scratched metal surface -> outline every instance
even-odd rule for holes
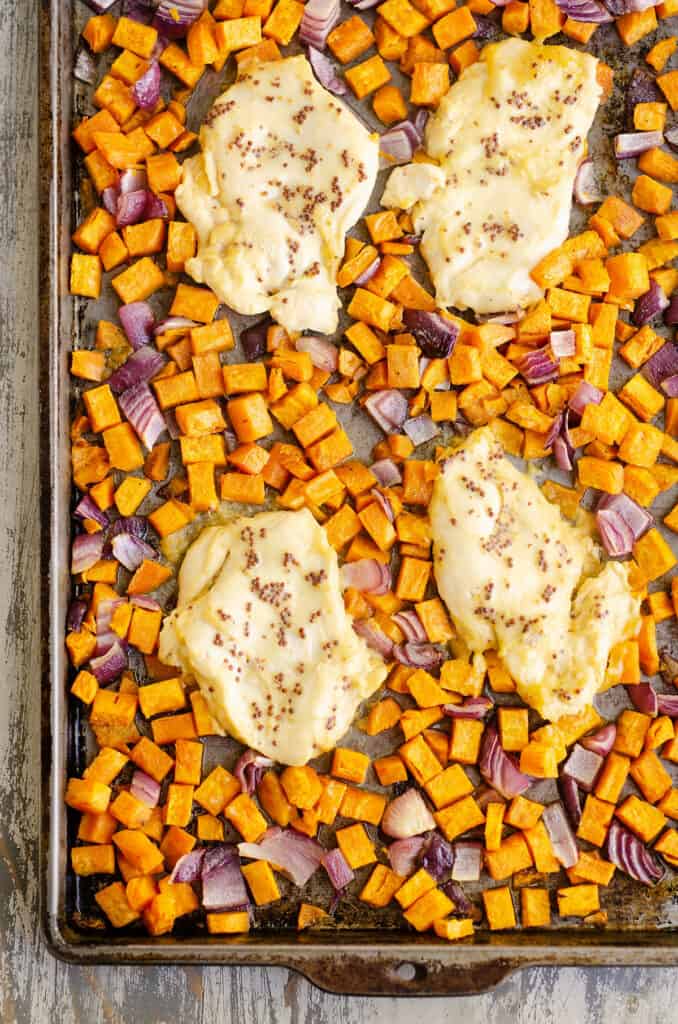
[[[644,895],[640,899],[637,887],[627,884],[617,889],[612,897],[613,921],[631,928],[657,927],[670,928],[677,922],[671,884],[650,898]],[[598,130],[594,133],[593,148],[606,177],[610,174],[612,166],[603,141],[619,114],[619,103],[614,101],[601,114]],[[206,75],[190,113],[191,122],[196,125],[220,88],[222,80]],[[361,906],[354,900],[346,900],[340,911],[339,922],[345,926],[364,922],[359,920]],[[90,307],[79,321],[75,335],[86,335],[94,315],[103,315],[107,307],[102,303],[94,308]],[[292,918],[292,902],[286,903],[271,917],[271,925],[289,924]],[[226,764],[235,758],[235,748],[227,741],[217,741],[212,752],[213,757],[221,757],[226,754]],[[610,45],[609,36],[600,44],[603,55],[612,63],[618,63],[618,47]],[[348,428],[352,438],[356,438],[356,428],[365,421],[361,415]],[[371,444],[375,435],[372,431],[362,435],[363,450]],[[71,751],[77,760],[82,759],[84,748],[80,741]],[[83,111],[84,96],[76,98],[76,106]],[[397,921],[382,918],[381,923],[393,927]],[[81,18],[83,12],[82,5],[75,8]],[[363,104],[360,108],[363,116],[367,107]],[[79,904],[81,913],[85,910],[84,904]],[[374,194],[381,192],[379,185]],[[397,937],[392,934],[390,942]],[[614,957],[607,962],[614,962]]]

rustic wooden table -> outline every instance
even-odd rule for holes
[[[39,710],[41,701],[39,646],[39,578],[38,453],[47,431],[38,400],[37,272],[38,268],[37,115],[37,3],[33,0],[4,0],[0,17],[0,688],[3,703],[0,715],[0,1020],[6,1024],[59,1020],[60,1024],[109,1022],[230,1021],[239,1024],[320,1024],[324,1022],[408,1024],[417,1013],[425,1013],[432,1024],[458,1018],[474,1022],[621,1024],[678,1020],[678,975],[669,970],[534,970],[515,975],[494,992],[474,998],[428,1000],[347,998],[324,994],[293,973],[267,969],[73,967],[56,962],[42,945],[38,913]]]

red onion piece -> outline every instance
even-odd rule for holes
[[[582,810],[581,795],[579,787],[575,779],[563,773],[558,781],[558,789],[569,818],[574,828],[577,829],[581,821],[583,811]]]
[[[553,447],[553,452],[558,468],[564,472],[570,472],[573,468],[573,462],[571,454],[565,439],[561,436],[554,438]]]
[[[446,704],[442,706],[442,710],[448,717],[465,719],[482,720],[494,708],[494,702],[488,697],[482,695],[475,697],[468,697],[464,699],[463,703],[459,705],[451,704]]]
[[[206,852],[206,848],[199,848],[190,851],[179,858],[174,867],[169,877],[171,883],[191,883],[200,881],[202,861]]]
[[[579,852],[575,836],[570,825],[563,804],[557,801],[546,806],[542,814],[542,819],[549,835],[553,849],[554,857],[566,868],[571,868],[576,864],[579,858]]]
[[[269,758],[262,755],[251,749],[247,749],[239,758],[234,769],[234,774],[240,783],[242,791],[252,797],[266,769],[272,767],[274,762]]]
[[[551,331],[550,336],[550,347],[553,355],[558,359],[570,357],[574,355],[576,350],[576,342],[574,330],[559,330]]]
[[[415,447],[425,443],[440,434],[440,427],[433,421],[429,415],[424,413],[416,417],[406,420],[402,427],[404,431],[410,439]]]
[[[505,752],[501,746],[496,728],[489,725],[484,731],[481,743],[479,770],[483,778],[506,799],[510,799],[521,794],[527,790],[533,781],[530,777],[520,771],[512,758]]]
[[[625,99],[626,107],[625,114],[627,123],[630,128],[634,128],[634,111],[637,103],[660,102],[665,100],[657,85],[655,74],[643,66],[634,68],[625,91]],[[625,11],[621,8],[625,7],[626,0],[606,0],[606,5],[615,17],[623,15]]]
[[[393,523],[395,519],[393,508],[390,501],[387,496],[377,489],[373,488],[370,493],[381,508],[389,522]]]
[[[111,627],[112,616],[116,607],[124,603],[123,597],[110,600],[104,600],[99,603],[96,615],[96,639],[95,656],[99,657],[109,651],[112,646],[120,641],[120,637]]]
[[[678,127],[673,127],[665,131],[664,135],[664,139],[667,144],[675,151],[678,147]]]
[[[339,19],[340,13],[340,0],[307,0],[299,29],[299,38],[301,42],[320,50],[325,49],[327,37]]]
[[[116,641],[105,654],[90,660],[90,669],[97,679],[98,683],[103,686],[118,678],[127,667],[127,655],[125,650],[120,643]]]
[[[103,553],[104,539],[104,534],[100,531],[92,534],[83,533],[75,537],[72,545],[71,574],[75,575],[86,571],[96,564],[101,558]]]
[[[113,521],[110,528],[109,534],[111,538],[122,532],[132,533],[135,536],[143,539],[147,538],[149,526],[148,521],[145,516],[137,515],[121,517]]]
[[[145,220],[158,219],[162,219],[169,220],[169,211],[166,202],[157,195],[149,191],[147,194],[147,200],[145,214]]]
[[[441,888],[454,904],[456,914],[467,916],[473,911],[473,905],[464,892],[460,885],[454,881],[450,880],[442,885]]]
[[[161,787],[159,783],[146,773],[137,768],[133,774],[130,786],[130,791],[136,798],[150,807],[156,807],[160,798]]]
[[[394,125],[380,136],[380,154],[384,167],[391,167],[405,164],[410,162],[416,149],[420,145],[421,139],[412,122],[407,120]]]
[[[321,85],[334,95],[338,96],[345,95],[348,90],[348,87],[344,79],[340,77],[335,67],[329,58],[324,53],[312,46],[308,46],[308,58],[315,75]]]
[[[482,843],[474,841],[462,841],[454,843],[454,863],[452,869],[452,880],[456,882],[479,881],[482,865]]]
[[[678,373],[678,345],[668,340],[644,365],[641,371],[653,387],[659,388],[665,379]]]
[[[606,6],[599,0],[557,0],[557,5],[563,13],[579,21],[598,24],[610,22],[614,20]]]
[[[451,353],[458,337],[459,331],[458,326],[438,313],[406,309],[403,314],[403,320],[408,329],[414,336],[423,354],[429,358],[447,358]]]
[[[634,540],[631,528],[618,511],[614,509],[599,509],[596,513],[596,521],[602,544],[609,557],[623,557],[632,553]]]
[[[371,264],[356,278],[354,283],[359,286],[362,287],[368,283],[374,275],[378,269],[381,261],[379,257],[375,257]]]
[[[445,655],[433,645],[429,643],[417,643],[407,642],[402,645],[393,645],[393,656],[402,664],[408,667],[421,668],[428,670],[437,668],[445,659]]]
[[[678,397],[678,373],[664,379],[661,384],[661,388],[669,398],[674,398]]]
[[[591,205],[601,201],[604,197],[596,181],[593,161],[589,158],[582,160],[576,173],[573,185],[573,194],[576,201],[582,205]]]
[[[665,295],[663,290],[655,280],[651,280],[650,287],[646,293],[639,297],[636,301],[632,317],[633,322],[637,327],[641,327],[649,323],[669,306],[669,301]]]
[[[66,621],[66,632],[80,632],[84,619],[87,613],[88,606],[86,601],[82,600],[73,600],[69,606]]]
[[[146,213],[148,194],[146,188],[123,193],[122,190],[118,198],[116,214],[116,225],[119,227],[124,227],[136,224],[146,219]]]
[[[131,354],[125,362],[108,378],[107,383],[113,392],[118,395],[140,383],[146,382],[155,376],[165,364],[166,356],[149,345],[143,345]]]
[[[396,613],[391,616],[393,622],[396,623],[403,633],[407,641],[415,643],[423,643],[427,642],[427,633],[417,613],[413,608]]]
[[[128,571],[134,572],[146,558],[150,560],[157,558],[157,554],[154,548],[144,541],[128,533],[123,532],[114,537],[112,541],[112,548],[115,559],[123,565]]]
[[[152,19],[157,3],[155,0],[123,0],[122,7],[122,15],[133,20],[137,21],[141,24],[149,24]]]
[[[147,70],[135,83],[132,90],[134,98],[141,109],[146,110],[152,110],[157,104],[160,97],[161,74],[159,65],[157,60],[152,60]]]
[[[153,328],[155,324],[155,316],[149,304],[144,301],[138,301],[120,307],[118,311],[119,318],[129,342],[135,350],[151,341]]]
[[[102,191],[102,202],[104,207],[110,214],[114,216],[117,214],[117,210],[119,194],[119,189],[114,186],[109,186]]]
[[[310,355],[313,366],[329,372],[337,371],[338,353],[336,346],[326,339],[315,335],[304,335],[298,339],[295,345],[297,351],[306,352]]]
[[[626,691],[632,703],[637,710],[645,714],[656,716],[658,712],[658,696],[654,689],[650,683],[641,683],[626,685]]]
[[[569,409],[577,415],[582,416],[585,408],[588,404],[600,404],[603,398],[603,391],[585,381],[582,381],[570,399],[569,404]]]
[[[455,848],[437,832],[433,833],[425,844],[420,859],[421,866],[438,882],[442,881],[451,871],[455,862]]]
[[[171,39],[184,38],[187,34],[188,30],[207,6],[207,0],[160,0],[153,19],[153,24],[161,34]]]
[[[436,823],[430,811],[418,790],[411,788],[401,795],[393,799],[385,809],[381,822],[381,829],[387,835],[396,839],[404,839],[419,835],[431,829],[435,829]]]
[[[352,587],[363,593],[369,593],[379,595],[386,593],[391,588],[391,573],[390,568],[374,559],[360,559],[353,562],[346,562],[341,569],[342,585],[347,588]]]
[[[598,503],[596,511],[613,511],[622,518],[632,535],[633,542],[637,540],[654,525],[654,516],[624,493],[617,495],[603,495]]]
[[[124,195],[139,191],[148,192],[148,182],[146,170],[142,168],[131,168],[123,170],[120,174],[119,183],[119,192]]]
[[[379,484],[384,487],[394,486],[402,483],[402,475],[396,463],[391,458],[385,458],[372,464],[371,470],[376,477]]]
[[[154,396],[147,384],[143,381],[138,384],[124,391],[119,397],[118,401],[121,409],[145,447],[149,450],[154,446],[156,442],[167,429],[166,421]]]
[[[323,854],[321,860],[321,864],[327,873],[335,892],[340,892],[355,879],[355,874],[348,864],[342,852],[338,847]]]
[[[369,620],[355,620],[353,623],[353,630],[366,641],[367,646],[374,650],[387,660],[393,656],[394,648],[393,641]]]
[[[79,501],[74,510],[73,515],[82,520],[88,519],[98,523],[104,530],[109,524],[109,520],[106,512],[102,511],[89,494],[85,494]]]
[[[201,866],[202,904],[206,910],[230,910],[248,903],[248,896],[240,865],[238,851],[234,846],[227,844],[218,844],[207,850],[203,857]]]
[[[402,877],[406,877],[413,873],[419,856],[425,843],[425,839],[418,836],[395,841],[388,846],[387,853],[393,871]]]
[[[613,138],[614,153],[617,160],[636,158],[649,149],[661,146],[663,142],[663,134],[659,131],[637,131],[635,132],[618,134]]]
[[[275,865],[298,886],[304,886],[318,868],[326,851],[316,840],[287,828],[276,835],[264,838],[257,843],[241,843],[238,847],[240,855],[245,858],[267,860]]]
[[[603,757],[577,743],[572,749],[568,758],[562,768],[562,773],[574,779],[580,788],[586,792],[591,792],[603,763]]]
[[[393,433],[399,430],[407,417],[408,411],[408,405],[407,400],[403,394],[396,390],[380,390],[372,393],[365,402],[365,408],[385,433]]]
[[[150,611],[162,611],[162,608],[159,602],[155,599],[147,595],[135,595],[130,598],[130,604],[143,608]]]
[[[521,357],[517,365],[528,385],[535,386],[556,379],[559,373],[559,366],[551,357],[546,346],[527,353]]]
[[[665,871],[645,846],[635,835],[625,828],[614,819],[610,826],[606,841],[605,851],[608,859],[620,869],[637,881],[649,886],[655,885],[664,877]]]
[[[617,729],[615,724],[611,722],[607,724],[593,734],[586,736],[580,740],[581,745],[587,749],[592,751],[604,758],[609,754],[613,747],[615,742]]]
[[[381,0],[348,0],[349,3],[354,9],[362,11],[370,9],[376,6]]]
[[[198,326],[197,322],[184,317],[175,317],[167,317],[161,321],[154,327],[153,332],[154,336],[159,336],[167,332],[176,330],[185,329],[187,334],[190,329]]]
[[[657,701],[658,713],[674,719],[678,717],[678,694],[657,694]]]

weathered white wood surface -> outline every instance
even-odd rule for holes
[[[425,1001],[334,997],[320,992],[301,979],[278,969],[76,968],[55,962],[41,944],[38,916],[37,848],[39,787],[39,711],[41,699],[38,616],[39,577],[38,452],[46,431],[37,396],[37,259],[38,213],[36,120],[37,116],[37,3],[33,0],[5,0],[0,6],[0,1007],[0,1020],[9,1024],[29,1022],[140,1024],[169,1021],[295,1024],[408,1024],[423,1013],[430,1024],[462,1019],[467,1024],[556,1024],[650,1024],[678,1022],[678,975],[669,970],[539,970],[516,975],[492,994],[470,999]]]

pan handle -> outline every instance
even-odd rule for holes
[[[311,957],[302,961],[289,961],[288,966],[302,974],[310,981],[323,990],[336,994],[383,996],[406,995],[472,995],[492,989],[516,969],[516,964],[503,959],[490,960],[465,966],[445,962],[445,957],[436,958],[427,953],[408,950],[406,957],[396,951],[389,953],[372,954],[367,958],[352,953],[347,949],[338,949],[330,956]]]

